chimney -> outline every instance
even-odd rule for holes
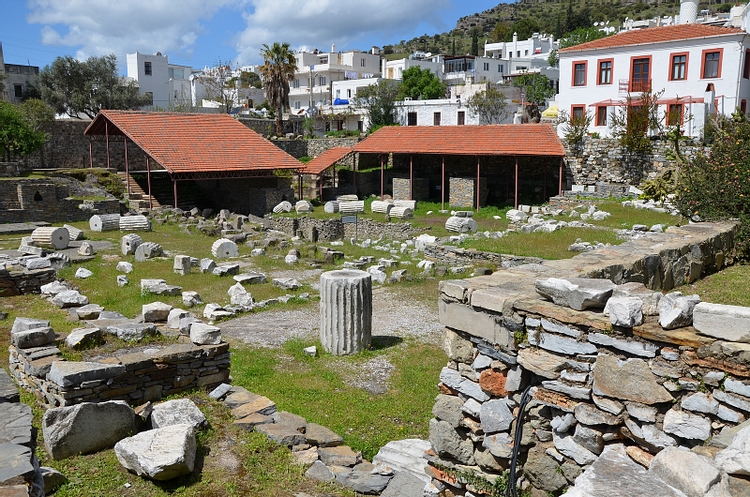
[[[696,23],[696,21],[698,10],[698,0],[681,0],[680,7],[679,24],[692,24]]]

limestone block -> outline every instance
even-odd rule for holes
[[[135,254],[136,250],[140,244],[144,243],[142,239],[138,234],[128,234],[121,237],[120,241],[121,251],[123,255],[130,255]]]
[[[167,327],[171,329],[180,329],[180,321],[185,318],[191,316],[191,313],[185,310],[177,308],[172,308],[174,309],[170,310],[167,319]]]
[[[74,276],[75,278],[80,279],[84,279],[88,278],[93,275],[93,272],[85,268],[81,267],[79,267],[76,272]]]
[[[78,255],[85,256],[90,256],[95,254],[96,252],[92,244],[84,241],[81,244],[77,251]]]
[[[538,279],[535,283],[535,290],[542,296],[551,300],[556,304],[577,310],[594,309],[602,309],[611,295],[616,285],[608,280],[588,278],[573,278],[567,279],[549,278],[544,280]]]
[[[77,316],[81,320],[94,320],[99,318],[100,313],[104,311],[103,307],[96,304],[89,304],[84,306],[77,308],[73,311]]]
[[[68,247],[70,240],[70,235],[67,229],[59,227],[41,227],[34,230],[31,235],[34,246],[54,248],[56,250],[62,250]]]
[[[609,311],[610,319],[613,326],[631,328],[643,324],[643,301],[637,297],[612,297],[607,302],[606,306]]]
[[[399,219],[404,220],[408,220],[413,218],[413,210],[407,207],[401,207],[395,206],[390,210],[389,214],[391,218]]]
[[[527,214],[520,210],[514,209],[510,209],[506,214],[506,219],[513,223],[520,223],[525,222],[528,218]]]
[[[217,327],[197,322],[199,323],[193,323],[190,329],[190,338],[192,342],[198,345],[215,345],[221,343],[221,329]]]
[[[615,356],[599,355],[596,360],[592,374],[593,394],[624,400],[629,400],[649,405],[665,402],[671,402],[673,397],[666,389],[656,381],[656,377],[643,359],[629,359],[625,361],[619,361]]]
[[[82,295],[78,291],[72,290],[68,290],[59,293],[49,300],[54,304],[61,308],[76,307],[85,305],[89,303],[88,298]]]
[[[323,273],[320,278],[320,313],[321,319],[320,336],[323,347],[326,351],[335,355],[342,355],[358,353],[369,346],[371,341],[372,299],[372,280],[371,275],[363,271],[355,270],[337,270]]]
[[[305,200],[301,200],[295,203],[295,210],[297,214],[309,213],[313,212],[313,207],[311,203],[309,201]]]
[[[514,418],[513,414],[506,400],[500,399],[495,399],[483,403],[480,412],[480,421],[482,425],[482,429],[485,433],[490,434],[508,430],[513,422]]]
[[[107,332],[115,335],[119,338],[126,341],[139,341],[149,335],[154,335],[158,333],[156,326],[152,323],[144,323],[126,322],[121,324],[107,326]]]
[[[137,247],[135,253],[135,261],[142,262],[148,259],[159,257],[163,255],[163,250],[160,244],[150,242],[144,242]]]
[[[296,290],[301,288],[301,283],[293,278],[273,278],[272,281],[273,286],[276,286],[282,289],[287,290]]]
[[[79,328],[71,331],[71,333],[66,337],[65,341],[66,345],[74,350],[78,350],[93,345],[99,345],[102,341],[102,332],[100,328]]]
[[[174,258],[173,267],[174,273],[181,275],[185,275],[190,274],[191,268],[191,260],[190,256],[184,255],[176,255]]]
[[[83,230],[79,229],[68,224],[63,224],[63,228],[67,229],[69,233],[69,237],[70,241],[74,241],[83,240],[85,237]]]
[[[736,434],[729,445],[715,456],[715,460],[721,469],[729,474],[734,475],[750,476],[750,427],[745,427]]]
[[[161,302],[155,302],[143,305],[142,306],[142,313],[144,321],[146,322],[167,321],[170,312],[173,308],[172,306]]]
[[[152,427],[155,428],[163,428],[174,425],[185,424],[192,426],[193,430],[198,430],[208,424],[204,415],[192,400],[184,398],[162,402],[154,405],[150,418]]]
[[[225,258],[238,257],[239,253],[237,245],[232,241],[228,239],[223,238],[217,240],[213,243],[211,251],[213,256],[217,258]]]
[[[371,212],[374,213],[385,214],[387,215],[394,206],[394,203],[391,201],[386,201],[374,200],[371,204]]]
[[[347,201],[343,201],[339,200],[339,212],[343,214],[350,214],[363,213],[365,212],[363,200]]]
[[[233,276],[234,280],[242,285],[250,285],[266,283],[267,279],[266,275],[261,273],[249,272]]]
[[[216,264],[212,259],[204,258],[202,260],[201,258],[199,265],[201,274],[202,273],[212,273],[215,268],[216,268]]]
[[[750,308],[746,307],[716,304],[701,302],[696,304],[693,310],[693,327],[702,334],[723,340],[738,342],[750,343]]]
[[[324,204],[324,212],[327,213],[335,213],[339,212],[339,205],[338,201],[329,201]]]
[[[51,262],[48,258],[44,257],[36,257],[34,258],[30,258],[25,260],[25,264],[26,268],[30,271],[50,268],[52,266]]]
[[[721,479],[721,473],[712,459],[695,453],[683,447],[667,447],[658,453],[651,462],[649,472],[660,478],[673,487],[683,492],[688,497],[704,497],[710,488]]]
[[[287,212],[285,213],[291,212],[292,208],[292,204],[290,202],[286,201],[282,201],[282,202],[276,205],[273,209],[273,213],[279,214],[277,213]]]
[[[149,278],[145,279],[140,279],[140,285],[141,293],[143,294],[147,293],[151,293],[152,289],[158,285],[167,283],[162,279],[154,279]]]
[[[452,216],[447,219],[445,223],[445,229],[452,232],[463,233],[473,233],[477,231],[478,225],[474,219],[470,217],[462,217]]]
[[[110,401],[98,403],[83,403],[68,407],[54,408],[47,410],[43,416],[42,425],[44,443],[48,454],[55,460],[64,459],[75,455],[95,452],[113,446],[119,441],[137,431],[135,412],[125,402],[117,401]]]
[[[659,322],[662,328],[669,330],[681,327],[690,326],[693,322],[693,311],[696,305],[701,302],[698,295],[685,296],[680,292],[672,292],[664,295],[659,304]]]
[[[17,348],[21,349],[25,349],[44,346],[55,343],[55,334],[53,329],[49,327],[40,327],[24,330],[17,331],[11,333],[11,344]]]
[[[119,227],[120,231],[151,231],[151,224],[147,217],[143,215],[132,215],[130,216],[121,216],[119,219]]]
[[[711,435],[711,423],[708,418],[686,411],[682,411],[672,408],[665,414],[664,421],[664,432],[688,439],[706,441]]]
[[[127,469],[139,475],[160,481],[168,480],[191,473],[194,468],[196,452],[196,442],[194,430],[189,424],[180,424],[146,431],[122,440],[115,445],[115,453],[119,462]]]
[[[122,261],[121,261],[117,263],[116,269],[121,272],[128,273],[129,273],[133,271],[133,266],[130,262]]]
[[[116,280],[118,287],[123,287],[129,284],[129,280],[126,275],[117,275]]]
[[[53,281],[53,282],[43,285],[40,288],[41,293],[45,295],[55,295],[61,291],[65,291],[69,289],[66,285],[58,281]]]
[[[659,347],[651,343],[626,340],[599,333],[592,333],[588,334],[588,340],[592,343],[615,348],[636,356],[651,358],[655,357]]]
[[[392,204],[396,207],[403,207],[408,208],[414,211],[416,208],[417,201],[415,200],[408,200],[403,199],[399,200],[394,200]]]
[[[119,218],[122,217],[118,214],[105,214],[101,215],[93,215],[89,221],[90,230],[97,232],[114,231],[119,229]]]
[[[194,307],[192,306],[203,304],[203,302],[200,296],[197,292],[193,291],[186,291],[182,293],[182,298],[183,304],[187,307]]]

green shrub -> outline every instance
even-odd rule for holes
[[[750,124],[743,113],[735,113],[732,117],[719,119],[714,132],[713,145],[708,155],[700,154],[691,162],[684,164],[678,179],[676,205],[686,217],[698,217],[702,220],[718,220],[734,218],[739,220],[740,224],[737,241],[738,256],[745,258],[749,255],[750,218]]]

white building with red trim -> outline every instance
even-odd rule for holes
[[[681,24],[628,31],[568,48],[559,50],[560,80],[558,106],[572,116],[590,113],[594,119],[588,131],[604,136],[612,136],[612,113],[625,104],[628,94],[637,99],[643,91],[664,92],[659,100],[659,113],[666,123],[675,124],[679,120],[683,125],[683,133],[689,136],[701,136],[708,115],[714,112],[730,116],[737,108],[747,113],[750,96],[750,35],[744,29],[700,24]]]

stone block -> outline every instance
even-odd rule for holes
[[[722,340],[738,342],[750,343],[750,308],[746,307],[716,304],[700,302],[693,309],[693,327],[702,334]]]

